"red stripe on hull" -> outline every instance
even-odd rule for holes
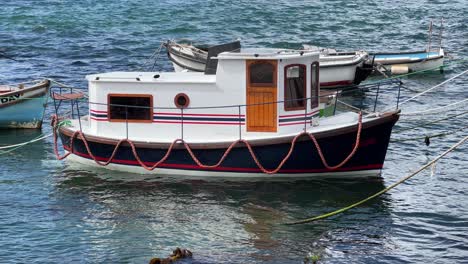
[[[184,121],[183,124],[198,124],[221,125],[242,125],[246,124],[242,122],[241,123],[237,122],[231,122],[233,123],[225,122],[198,122],[188,121]],[[153,121],[153,123],[160,123],[177,124],[182,124],[182,122],[180,121]]]
[[[246,115],[230,114],[196,114],[184,113],[183,116],[209,116],[226,117],[243,117]],[[181,113],[170,113],[156,112],[158,113],[154,113],[154,115],[165,115],[178,116],[182,116],[182,115]]]
[[[99,121],[108,121],[108,119],[106,118],[100,118],[92,117],[91,115],[90,119],[92,120]]]
[[[107,111],[96,110],[90,109],[90,112],[97,113],[106,113],[107,115]]]
[[[203,168],[197,165],[163,163],[159,165],[161,168],[176,169],[183,169],[205,171],[219,171],[230,172],[261,173],[262,171],[257,168],[250,168],[228,167],[224,167],[220,166],[215,168]],[[340,168],[335,170],[330,170],[325,168],[321,169],[310,169],[306,170],[298,169],[283,169],[278,172],[281,173],[314,173],[337,172],[356,171],[365,170],[369,170],[382,169],[384,164],[368,164],[368,165],[349,167]],[[131,160],[127,160],[113,159],[112,163],[121,165],[140,166],[140,164],[136,161]],[[73,154],[87,159],[92,160],[91,156],[89,154],[81,153],[75,151]],[[99,161],[107,161],[109,158],[99,157],[94,157]],[[152,162],[144,162],[145,165],[150,166],[155,164]],[[69,147],[63,146],[68,151],[70,151]]]
[[[279,126],[283,126],[296,125],[300,124],[305,125],[303,124],[307,122],[308,121],[303,122],[305,121],[298,121],[300,122],[287,123],[279,124]]]

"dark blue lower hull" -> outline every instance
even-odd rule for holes
[[[359,146],[355,154],[346,164],[335,170],[327,169],[322,162],[314,144],[306,135],[297,141],[292,154],[279,171],[280,174],[298,174],[380,170],[384,162],[392,128],[398,117],[394,115],[385,122],[370,126],[363,125]],[[245,173],[262,173],[245,145],[239,143],[238,147],[233,148],[225,160],[217,168],[202,168],[195,163],[186,149],[182,147],[173,149],[167,160],[157,167],[167,169],[226,172]],[[333,135],[331,131],[329,136],[318,136],[318,141],[326,160],[331,167],[338,164],[344,160],[353,149],[356,139],[357,129],[355,125],[347,131]],[[281,143],[253,144],[253,149],[259,161],[266,169],[271,170],[276,169],[291,148],[291,140]],[[72,131],[60,128],[60,136],[65,149],[82,158],[92,159],[79,136],[73,140],[73,149],[70,143]],[[163,158],[168,149],[149,145],[141,146],[137,145],[137,153],[140,158],[147,166],[151,166]],[[212,165],[217,163],[226,151],[226,147],[218,148],[207,147],[203,148],[193,147],[193,151],[196,157],[205,165]],[[91,151],[97,160],[104,161],[108,160],[115,148],[115,144],[103,141],[99,142],[90,136],[87,140]],[[129,166],[140,166],[128,144],[124,144],[119,147],[111,163]]]

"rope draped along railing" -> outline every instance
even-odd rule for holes
[[[293,152],[296,142],[300,137],[307,136],[313,141],[315,148],[318,153],[322,163],[328,170],[335,170],[346,164],[354,155],[359,148],[362,126],[362,113],[359,113],[355,143],[352,150],[343,161],[338,164],[333,166],[329,165],[324,156],[321,148],[317,140],[313,134],[305,131],[295,136],[291,142],[290,150],[275,169],[271,170],[266,169],[260,162],[251,145],[248,140],[242,139],[237,140],[231,143],[217,163],[212,165],[208,165],[204,164],[196,157],[188,143],[182,139],[175,139],[169,146],[165,154],[161,159],[150,166],[148,166],[140,159],[133,141],[127,138],[119,140],[115,146],[111,156],[104,162],[99,161],[90,149],[88,142],[84,134],[81,130],[75,130],[70,138],[69,152],[68,152],[63,155],[60,155],[58,149],[58,138],[57,131],[61,126],[66,124],[67,121],[58,122],[58,117],[55,115],[52,116],[52,124],[54,143],[54,152],[58,160],[62,160],[69,156],[73,151],[74,140],[79,137],[82,141],[86,149],[88,155],[93,159],[95,163],[101,166],[106,166],[111,163],[120,147],[123,143],[129,144],[132,150],[132,154],[140,166],[149,171],[152,171],[164,163],[171,153],[176,144],[181,143],[188,152],[195,163],[202,168],[215,168],[221,165],[224,160],[235,146],[241,143],[247,147],[252,158],[260,170],[266,174],[274,174],[280,171],[282,167],[287,161]]]
[[[430,166],[434,164],[449,153],[453,151],[461,145],[467,140],[468,140],[468,136],[466,136],[463,138],[444,152],[435,158],[431,161],[424,165],[414,172],[403,178],[386,188],[366,198],[346,207],[337,210],[332,212],[309,218],[301,220],[284,223],[284,225],[293,225],[309,223],[315,221],[324,219],[343,213],[379,196],[387,192],[416,175]]]

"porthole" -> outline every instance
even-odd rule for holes
[[[190,102],[189,96],[184,93],[180,93],[176,95],[174,99],[174,104],[175,104],[177,108],[187,108],[189,106]]]

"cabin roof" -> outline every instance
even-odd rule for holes
[[[206,75],[201,72],[109,72],[107,73],[102,73],[89,75],[85,76],[88,81],[101,82],[121,82],[144,83],[211,83],[216,83],[216,75]]]
[[[291,59],[305,57],[311,57],[320,55],[317,51],[297,50],[288,49],[266,48],[241,48],[243,49],[233,51],[223,52],[218,55],[215,59],[231,59],[238,60],[253,59],[258,60],[267,59],[271,60],[272,59]]]

